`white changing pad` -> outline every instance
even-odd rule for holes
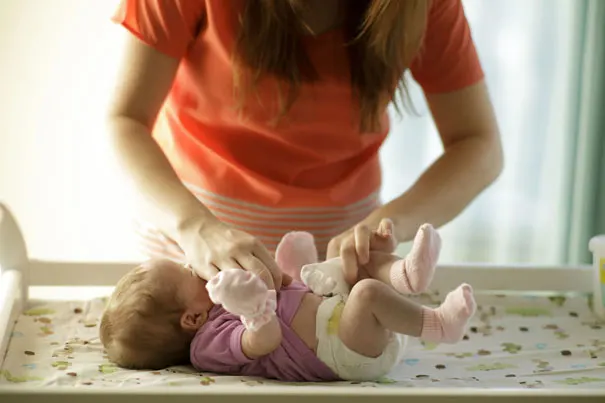
[[[362,386],[383,388],[402,387],[545,388],[605,388],[605,323],[595,321],[584,298],[500,296],[478,298],[479,309],[466,339],[457,345],[425,345],[411,339],[404,362],[386,378],[373,382],[363,383]],[[188,367],[177,367],[159,371],[135,371],[119,369],[107,361],[97,335],[99,318],[105,302],[104,297],[84,302],[34,302],[31,307],[18,321],[12,335],[6,360],[0,371],[0,384],[19,383],[32,387],[71,386],[85,388],[91,385],[113,388],[118,387],[193,386],[208,388],[218,384],[241,388],[263,385],[268,388],[278,382],[246,377],[221,376],[197,373]],[[422,299],[438,303],[438,295],[425,295]],[[327,384],[336,387],[350,385],[351,381]]]

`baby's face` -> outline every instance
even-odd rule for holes
[[[208,309],[212,308],[212,303],[209,297],[206,287],[206,282],[194,273],[190,268],[171,261],[167,261],[157,267],[157,280],[164,284],[172,284],[174,289],[178,290],[178,296],[188,307],[197,306],[204,306]]]
[[[166,260],[149,264],[142,265],[143,270],[152,270],[153,281],[160,285],[159,290],[164,288],[167,292],[178,293],[174,297],[174,301],[180,301],[184,306],[184,311],[181,321],[181,326],[186,330],[194,331],[200,328],[205,322],[208,316],[208,312],[214,305],[210,299],[206,287],[206,282],[194,273],[191,269],[187,267],[172,261]]]

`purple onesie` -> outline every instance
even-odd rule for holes
[[[282,288],[277,294],[277,315],[282,331],[282,341],[279,347],[271,353],[255,360],[248,359],[241,350],[241,338],[245,329],[238,316],[231,314],[218,305],[211,309],[208,320],[197,333],[191,344],[190,355],[192,364],[198,371],[271,378],[286,381],[335,381],[339,379],[296,334],[290,326],[293,318],[297,311],[305,294],[310,291],[301,283],[294,284]]]

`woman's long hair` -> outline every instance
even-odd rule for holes
[[[379,123],[385,108],[392,100],[397,108],[397,92],[405,92],[406,88],[403,75],[420,48],[425,29],[430,0],[347,0],[346,13],[345,27],[351,77],[351,84],[359,106],[361,131],[373,131],[380,127]],[[255,88],[259,79],[265,74],[271,74],[280,80],[278,118],[283,117],[294,102],[301,83],[317,81],[317,75],[307,57],[301,42],[302,25],[299,16],[306,0],[247,0],[241,19],[241,27],[234,54],[234,80],[238,103],[237,107],[241,110],[246,95]]]

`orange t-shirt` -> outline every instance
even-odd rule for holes
[[[337,29],[316,37],[304,37],[303,42],[309,58],[320,78],[320,82],[303,85],[287,117],[275,126],[270,123],[276,112],[275,81],[269,77],[262,80],[258,89],[261,102],[247,102],[244,120],[237,115],[233,90],[231,57],[238,28],[238,16],[245,0],[122,0],[113,20],[122,25],[144,42],[163,53],[181,60],[174,84],[161,111],[153,131],[154,136],[181,179],[198,198],[220,219],[257,236],[273,251],[283,233],[293,230],[305,230],[314,234],[321,253],[330,239],[360,221],[379,205],[378,196],[381,180],[378,152],[388,132],[388,118],[385,110],[382,131],[360,134],[358,109],[353,99],[343,32]],[[458,90],[481,80],[483,75],[460,0],[433,0],[422,52],[411,67],[412,75],[424,91],[434,93]]]

